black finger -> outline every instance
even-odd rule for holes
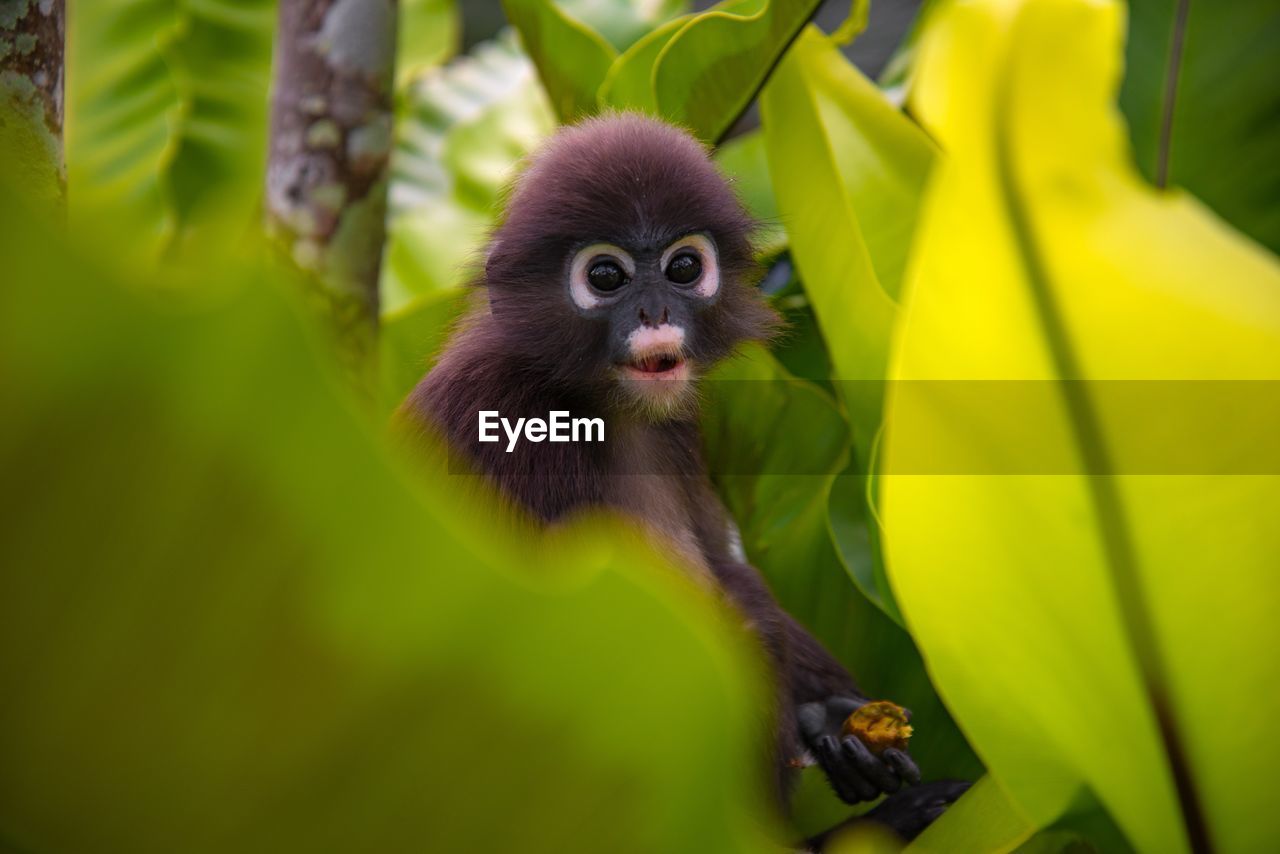
[[[855,780],[838,774],[828,774],[827,779],[834,793],[844,802],[848,804],[857,804],[869,800],[862,786],[866,781]]]
[[[862,776],[887,793],[895,792],[900,788],[901,782],[892,769],[871,753],[869,749],[856,736],[849,736],[844,738],[841,744],[846,758],[849,762]]]
[[[889,748],[884,751],[882,758],[904,781],[911,785],[920,783],[921,775],[918,767],[909,755],[895,748]]]
[[[815,747],[815,754],[837,795],[850,804],[876,798],[880,793],[873,784],[867,780],[846,760],[836,739],[832,736],[828,735],[819,738]]]
[[[831,778],[832,785],[838,795],[847,803],[854,804],[874,800],[880,796],[881,792],[874,786],[850,767],[846,766],[840,777]]]

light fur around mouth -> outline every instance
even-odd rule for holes
[[[663,324],[657,327],[639,326],[628,338],[628,361],[618,366],[617,371],[622,389],[628,393],[628,397],[651,417],[669,416],[680,410],[689,402],[693,373],[684,349],[684,329],[670,324]]]
[[[627,337],[629,360],[620,367],[624,378],[648,382],[657,381],[679,381],[688,379],[689,375],[683,347],[685,337],[683,328],[669,324],[663,324],[656,327],[640,326]]]

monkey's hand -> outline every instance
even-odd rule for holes
[[[914,761],[904,750],[889,747],[878,757],[855,735],[841,733],[843,722],[856,710],[869,701],[859,698],[838,696],[819,702],[806,703],[798,708],[797,717],[801,738],[825,773],[835,793],[844,801],[851,804],[875,799],[882,794],[897,792],[904,782],[911,785],[920,782],[920,772]]]

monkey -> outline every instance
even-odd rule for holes
[[[702,455],[698,419],[698,378],[746,341],[770,341],[780,329],[781,321],[756,286],[761,274],[750,239],[757,226],[702,144],[683,129],[640,113],[622,112],[593,117],[561,129],[531,158],[509,190],[476,279],[482,297],[453,333],[434,366],[404,401],[393,420],[402,436],[441,435],[520,509],[547,525],[591,507],[615,510],[638,521],[740,614],[766,652],[774,680],[776,733],[768,749],[773,793],[784,815],[798,764],[817,762],[837,796],[851,804],[890,796],[866,816],[911,839],[955,800],[967,784],[955,781],[920,785],[920,771],[907,751],[890,749],[876,757],[856,736],[841,736],[841,722],[867,700],[841,663],[774,599],[761,574],[747,563],[728,512],[716,493]],[[607,421],[609,433],[604,443],[480,442],[477,415],[485,410],[516,420],[560,412]]]

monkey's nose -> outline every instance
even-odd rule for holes
[[[639,318],[642,324],[655,328],[669,322],[669,309],[664,306],[662,310],[661,317],[657,322],[653,322],[648,314],[642,306],[639,310]]]

